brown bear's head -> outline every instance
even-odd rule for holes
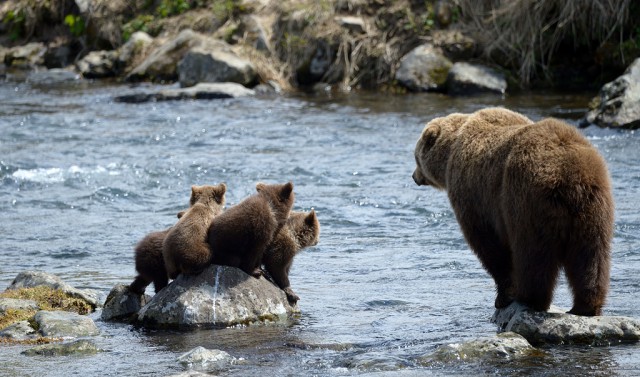
[[[274,184],[256,183],[256,189],[259,195],[265,198],[269,201],[271,207],[275,213],[279,227],[285,224],[294,202],[295,196],[292,183],[290,182],[284,184]]]
[[[218,214],[222,212],[225,204],[226,185],[222,183],[218,185],[214,185],[192,186],[192,191],[190,199],[190,205],[192,206],[197,203],[201,203],[215,210]],[[181,217],[179,213],[178,217]]]
[[[286,225],[291,231],[295,237],[299,249],[316,245],[319,239],[320,227],[318,219],[314,209],[309,212],[291,212]]]
[[[445,175],[450,153],[451,146],[455,140],[456,130],[468,120],[469,115],[456,113],[444,117],[436,118],[429,122],[424,128],[420,137],[417,142],[414,154],[416,163],[416,168],[412,176],[414,181],[418,185],[429,185],[442,190],[446,189],[446,179]]]

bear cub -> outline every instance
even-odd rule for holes
[[[319,238],[320,226],[315,212],[313,209],[310,213],[302,212],[291,212],[286,224],[277,233],[265,251],[263,258],[263,263],[266,271],[277,285],[285,292],[290,303],[294,304],[300,299],[293,291],[290,286],[288,275],[293,262],[294,256],[303,249],[307,247],[317,245]]]
[[[238,267],[248,274],[258,278],[262,275],[261,265],[264,251],[275,235],[286,222],[294,202],[293,184],[289,182],[285,184],[271,184],[257,183],[256,188],[257,192],[213,219],[208,231],[208,241],[213,258],[211,263],[234,267]]]
[[[209,265],[211,260],[211,253],[207,241],[207,232],[213,219],[224,211],[226,185],[223,183],[218,185],[192,186],[190,201],[191,206],[182,216],[178,222],[168,232],[163,242],[162,253],[168,277],[173,280],[181,273],[193,275],[199,273]]]
[[[129,287],[130,291],[140,295],[144,294],[147,286],[153,282],[155,294],[168,285],[168,278],[162,253],[162,247],[164,239],[171,228],[168,228],[162,231],[158,231],[147,234],[143,239],[138,242],[134,249],[135,253],[135,268],[138,274]],[[186,211],[182,211],[177,214],[179,220]]]

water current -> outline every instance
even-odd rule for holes
[[[55,274],[76,287],[100,290],[104,297],[116,283],[130,284],[134,276],[133,247],[145,234],[174,224],[176,213],[187,206],[191,185],[226,183],[228,206],[255,192],[255,182],[295,182],[296,210],[316,209],[322,227],[320,243],[297,256],[291,274],[292,287],[300,297],[300,315],[289,323],[187,332],[141,330],[130,325],[100,322],[98,313],[93,315],[102,333],[95,341],[106,351],[89,357],[28,357],[20,354],[27,346],[0,346],[0,376],[116,376],[169,375],[183,371],[175,357],[198,346],[224,350],[241,361],[209,372],[230,376],[261,375],[284,376],[403,375],[640,375],[640,346],[582,347],[559,346],[546,349],[546,356],[517,361],[506,360],[421,366],[416,360],[439,346],[494,335],[497,329],[489,320],[493,313],[494,285],[464,241],[444,193],[415,185],[411,178],[414,167],[413,148],[425,122],[451,112],[469,112],[492,105],[506,106],[536,120],[555,115],[575,125],[591,96],[537,93],[455,99],[437,94],[401,95],[371,93],[343,95],[270,96],[223,100],[126,104],[113,102],[113,96],[132,90],[126,86],[85,83],[42,85],[5,81],[0,84],[0,289],[4,289],[20,271],[39,270]],[[582,130],[608,161],[617,205],[611,288],[604,314],[640,317],[640,213],[640,135],[632,131],[605,130],[591,127]],[[568,310],[572,303],[566,280],[560,279],[553,303]]]

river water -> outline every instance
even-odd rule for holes
[[[198,346],[226,351],[240,361],[209,371],[229,377],[260,374],[277,376],[412,375],[640,375],[640,345],[620,345],[596,348],[559,346],[546,349],[547,355],[519,361],[502,360],[421,366],[416,359],[444,345],[494,335],[497,329],[489,320],[493,312],[494,284],[463,240],[445,194],[412,183],[413,149],[425,122],[434,117],[501,104],[537,120],[547,116],[557,116],[575,124],[590,96],[526,93],[502,98],[493,96],[455,99],[434,94],[396,96],[387,94],[316,95],[307,97],[273,96],[224,100],[131,104],[115,103],[112,97],[132,90],[126,86],[80,83],[41,85],[4,81],[0,85],[0,290],[7,286],[19,272],[36,269],[56,274],[75,287],[97,289],[105,296],[116,283],[130,283],[134,276],[133,247],[146,233],[172,225],[177,212],[188,205],[190,185],[226,183],[228,206],[255,192],[255,182],[295,182],[296,210],[316,209],[321,225],[320,243],[297,256],[291,274],[292,287],[300,297],[300,315],[289,323],[192,332],[146,331],[122,324],[104,323],[94,314],[102,334],[95,340],[105,352],[86,357],[28,357],[20,354],[25,346],[0,346],[0,375],[15,376],[111,375],[115,376],[168,375],[183,371],[175,357]],[[609,164],[617,204],[611,288],[604,314],[640,317],[640,217],[638,209],[640,190],[640,135],[631,131],[602,130],[591,126],[582,132],[597,146]],[[565,279],[560,280],[553,304],[570,309],[571,299]]]

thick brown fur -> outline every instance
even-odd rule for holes
[[[187,274],[191,275],[198,274],[210,264],[211,254],[207,241],[207,232],[212,220],[222,212],[224,207],[226,187],[223,183],[215,186],[192,186],[192,192],[190,200],[191,207],[183,214],[177,224],[173,226],[166,236],[163,245],[163,257],[169,279],[175,279],[178,274]]]
[[[573,293],[574,303],[570,313],[589,316],[600,315],[608,292],[610,268],[610,246],[613,234],[614,206],[606,163],[595,148],[573,127],[555,119],[547,119],[534,123],[521,115],[502,108],[490,108],[470,114],[454,114],[432,120],[424,129],[415,149],[416,168],[412,176],[417,185],[429,185],[446,191],[465,238],[497,285],[496,308],[502,308],[515,300],[541,312],[549,308],[560,268],[564,268]]]
[[[291,212],[286,223],[275,236],[265,251],[263,258],[263,262],[265,269],[269,274],[273,280],[286,294],[289,302],[295,303],[300,299],[293,291],[290,286],[290,282],[288,277],[295,255],[303,249],[307,247],[316,245],[319,239],[320,225],[314,210],[308,213],[304,212]]]
[[[145,291],[147,286],[152,283],[154,284],[154,290],[156,293],[168,285],[168,278],[162,253],[162,247],[164,239],[171,228],[162,231],[158,231],[150,233],[143,238],[135,247],[135,267],[138,274],[129,287],[129,291],[142,295]],[[181,218],[186,211],[182,211],[177,214],[177,218]]]
[[[290,182],[285,184],[268,185],[260,182],[256,185],[257,193],[245,199],[215,218],[211,224],[208,234],[208,240],[213,256],[212,263],[240,268],[248,274],[258,278],[262,275],[260,267],[264,251],[275,235],[285,223],[288,217],[294,201],[293,184]]]

